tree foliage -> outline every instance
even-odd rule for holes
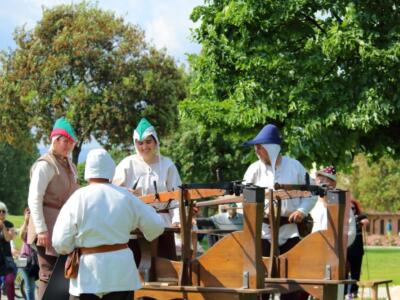
[[[159,50],[145,42],[144,32],[138,27],[130,24],[110,12],[101,10],[96,6],[84,2],[79,4],[63,5],[43,10],[43,17],[31,31],[21,28],[15,31],[16,50],[3,56],[3,80],[7,90],[15,92],[2,99],[2,106],[13,104],[22,106],[19,110],[26,113],[17,117],[22,123],[29,119],[29,125],[35,128],[34,132],[37,139],[46,139],[55,120],[61,116],[66,116],[76,130],[79,140],[74,156],[76,162],[82,144],[93,136],[107,148],[112,144],[127,145],[131,143],[133,128],[141,117],[146,116],[152,119],[162,133],[167,132],[177,124],[177,102],[185,96],[183,72],[165,50]]]
[[[383,153],[399,156],[400,150],[398,135],[400,128],[400,103],[398,79],[400,74],[400,7],[398,1],[379,1],[375,0],[355,1],[302,0],[268,1],[244,0],[240,1],[214,0],[195,8],[191,19],[201,23],[194,33],[195,39],[203,45],[200,55],[191,57],[193,72],[189,98],[180,104],[180,111],[183,119],[229,136],[236,132],[241,134],[236,141],[232,140],[228,143],[234,147],[259,131],[264,124],[271,122],[281,127],[285,143],[283,148],[308,166],[314,162],[325,165],[335,164],[341,167],[351,164],[354,155],[363,152],[378,157]]]
[[[184,120],[180,123],[179,129],[161,143],[162,147],[162,153],[167,153],[176,164],[182,177],[182,182],[207,182],[240,180],[242,178],[248,163],[255,159],[254,151],[250,151],[236,144],[231,144],[233,140],[241,140],[240,134],[233,134],[228,137],[222,129],[209,130],[200,124],[191,123]]]
[[[22,214],[23,210],[27,205],[28,188],[29,186],[30,167],[37,157],[38,154],[15,148],[9,144],[0,141],[0,201],[3,201],[7,206],[10,212],[14,214]],[[31,138],[29,143],[33,144],[33,143]],[[34,149],[33,145],[29,148]]]
[[[346,176],[346,179],[343,183],[344,186],[349,188],[357,199],[359,199],[363,206],[365,208],[377,211],[398,211],[400,208],[400,166],[399,161],[387,156],[382,157],[378,161],[374,162],[369,161],[365,155],[357,155],[353,163],[352,173]]]

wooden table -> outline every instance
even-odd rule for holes
[[[370,288],[372,293],[371,295],[371,299],[373,300],[377,300],[378,298],[378,289],[379,285],[383,284],[386,286],[387,298],[387,299],[391,300],[389,288],[389,283],[393,282],[391,281],[393,280],[366,280],[364,281],[359,281],[358,284],[361,289],[361,300],[365,299],[364,298],[364,288]]]

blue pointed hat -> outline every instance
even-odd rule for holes
[[[247,146],[259,144],[276,144],[281,145],[282,140],[281,139],[280,135],[279,130],[276,126],[272,124],[267,124],[269,125],[264,126],[258,134],[253,139],[246,142],[242,145]]]

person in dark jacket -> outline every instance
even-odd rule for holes
[[[363,228],[365,228],[369,225],[369,221],[366,215],[362,212],[360,203],[356,199],[351,199],[351,209],[352,209],[356,219],[356,236],[354,242],[348,247],[347,254],[348,274],[351,279],[359,281],[360,279],[362,263],[364,252],[363,232]],[[358,288],[359,288],[357,284],[351,284],[349,292],[346,285],[345,292],[349,294],[347,294],[348,298],[358,298]]]
[[[7,298],[9,300],[15,300],[15,290],[14,283],[16,271],[16,266],[13,260],[11,249],[11,245],[10,241],[15,237],[15,232],[13,223],[9,222],[6,218],[8,211],[6,204],[0,201],[0,249],[2,256],[1,267],[4,278],[4,283],[6,288]],[[1,296],[1,290],[0,292],[0,298]]]

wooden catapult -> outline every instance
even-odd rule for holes
[[[343,233],[346,210],[346,192],[341,190],[330,190],[315,186],[305,185],[277,185],[274,191],[252,186],[242,186],[239,190],[235,184],[229,188],[230,196],[222,196],[228,191],[218,185],[194,184],[184,185],[177,191],[144,196],[142,200],[148,203],[155,201],[166,201],[170,199],[179,199],[181,223],[180,232],[182,242],[181,261],[174,261],[156,256],[156,241],[149,243],[144,238],[139,239],[141,250],[141,260],[138,268],[143,282],[143,288],[135,292],[135,299],[143,297],[168,300],[179,299],[196,300],[200,299],[221,300],[229,299],[252,300],[263,294],[285,293],[304,290],[317,299],[342,299],[344,284],[352,282],[345,279],[345,257],[347,241]],[[288,252],[279,255],[278,244],[278,231],[280,219],[280,200],[311,196],[316,194],[327,198],[328,229],[310,234],[304,238]],[[242,201],[244,218],[243,230],[229,233],[199,257],[194,256],[191,249],[192,237],[197,232],[192,229],[193,207],[198,206],[212,205]],[[272,235],[270,257],[263,257],[261,246],[261,229],[264,216],[265,199],[269,199],[269,218]],[[199,201],[203,198],[220,197],[213,200]]]

